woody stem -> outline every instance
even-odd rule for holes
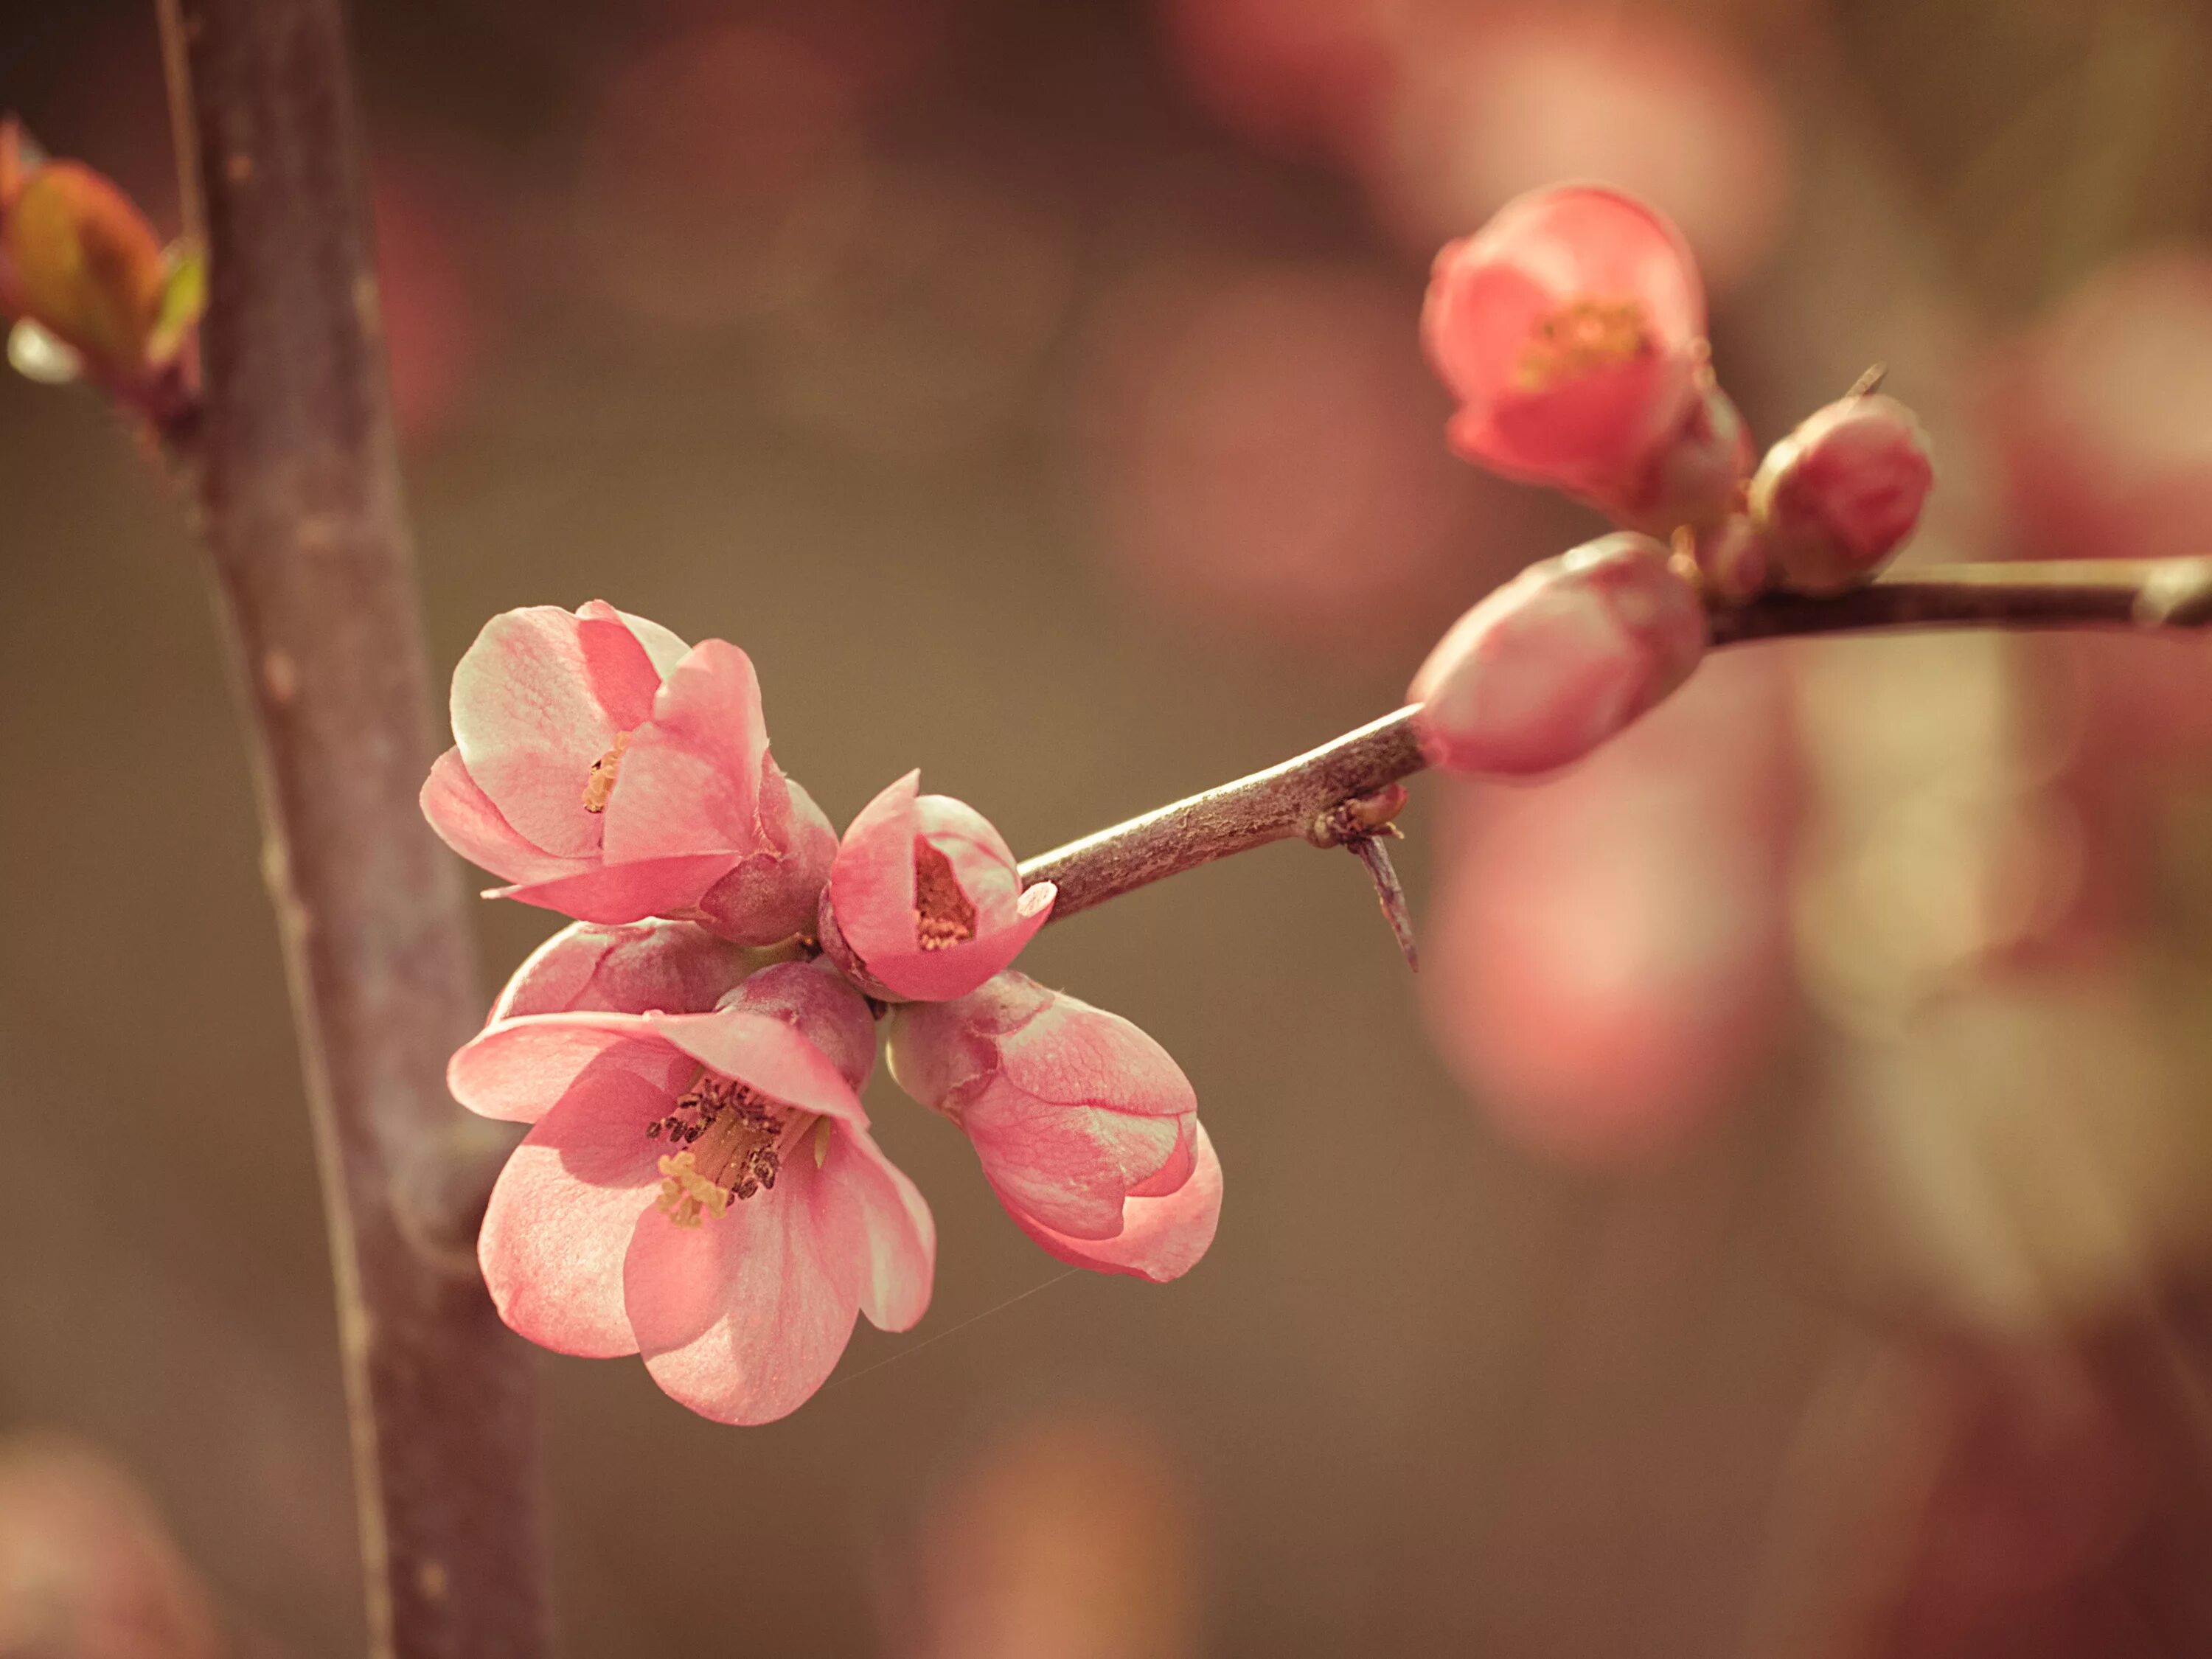
[[[1728,645],[1844,631],[1978,627],[2021,629],[2096,627],[2154,634],[2212,627],[2212,556],[2144,561],[2018,562],[1932,567],[1895,572],[1870,585],[1825,599],[1777,593],[1737,606],[1715,605],[1711,619],[1714,644]],[[1054,921],[1219,858],[1281,840],[1302,837],[1336,844],[1316,827],[1333,810],[1425,769],[1408,708],[1269,769],[1161,807],[1031,859],[1019,866],[1023,883],[1055,883]]]
[[[431,761],[432,698],[390,423],[357,131],[338,0],[176,0],[161,7],[176,92],[189,101],[190,167],[204,203],[211,285],[204,331],[206,420],[196,450],[200,526],[257,781],[268,872],[291,990],[333,1255],[373,1654],[432,1659],[532,1658],[546,1651],[529,1351],[499,1322],[476,1266],[473,1237],[490,1177],[511,1142],[449,1099],[443,1070],[482,1007],[459,872],[419,819],[415,795]]]

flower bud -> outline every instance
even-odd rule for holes
[[[1880,393],[1844,398],[1819,410],[1769,451],[1752,482],[1749,500],[1751,515],[1769,546],[1779,585],[1806,594],[1832,595],[1869,579],[1912,534],[1934,478],[1928,437],[1908,407]]]
[[[1048,882],[1022,889],[1013,854],[994,828],[975,810],[950,797],[918,794],[918,771],[887,788],[851,823],[836,852],[817,919],[823,952],[861,988],[886,1000],[946,1000],[967,995],[1010,963],[1049,915],[1055,890]]]
[[[888,1054],[894,1078],[912,1097],[951,1119],[969,1137],[991,1187],[1014,1220],[1051,1255],[1078,1266],[1166,1281],[1188,1270],[1209,1246],[1218,1221],[1222,1176],[1187,1079],[1164,1048],[1130,1022],[1007,971],[959,1000],[904,1005],[892,1013]]]
[[[1679,526],[1711,526],[1739,507],[1755,458],[1747,430],[1735,405],[1705,369],[1701,371],[1702,390],[1677,428],[1661,443],[1632,488],[1607,498],[1593,496],[1592,501],[1623,526],[1665,539]]]
[[[620,926],[577,922],[552,935],[517,969],[490,1012],[490,1021],[551,1013],[588,1011],[685,1013],[710,1012],[759,962],[691,922],[649,920]]]
[[[1739,512],[1717,523],[1686,533],[1692,557],[1701,577],[1717,599],[1732,605],[1743,603],[1767,589],[1772,575],[1771,560],[1765,540],[1747,516]]]
[[[1682,683],[1700,659],[1709,638],[1705,609],[1691,585],[1669,567],[1668,550],[1647,536],[1619,532],[1531,567],[1464,614],[1432,651],[1409,688],[1409,699],[1422,705],[1414,720],[1423,751],[1432,763],[1473,775],[1519,777],[1546,774],[1578,760],[1633,721]]]
[[[1462,456],[1521,481],[1553,484],[1601,502],[1635,490],[1656,456],[1691,412],[1705,356],[1704,294],[1692,257],[1674,227],[1648,207],[1610,189],[1573,185],[1534,191],[1506,204],[1477,235],[1447,246],[1436,259],[1422,316],[1423,340],[1432,365],[1462,406],[1448,428],[1451,447]]]
[[[722,997],[720,1008],[774,1016],[790,1024],[830,1059],[856,1093],[864,1086],[876,1063],[875,1018],[862,996],[829,963],[817,959],[776,963],[750,975]]]

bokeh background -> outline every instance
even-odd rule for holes
[[[2212,1652],[2212,659],[2194,646],[1966,636],[1755,647],[1718,662],[1615,751],[1540,790],[1418,787],[1403,860],[1428,957],[1409,981],[1352,860],[1283,847],[1177,879],[1047,932],[1024,965],[1146,1026],[1189,1073],[1228,1174],[1222,1233],[1202,1267],[1169,1288],[1059,1272],[997,1210],[958,1134],[875,1085],[881,1140],[931,1196],[943,1240],[933,1310],[910,1338],[860,1330],[837,1380],[787,1422],[738,1431],[689,1417],[630,1363],[541,1360],[556,1596],[568,1649],[1053,1659],[1319,1655],[2123,1656]],[[755,655],[779,758],[841,820],[911,765],[1033,851],[1302,749],[1392,708],[1429,640],[1504,574],[1595,530],[1577,510],[1451,462],[1414,330],[1428,256],[1525,186],[1595,175],[1641,191],[1680,219],[1706,269],[1721,375],[1768,440],[1880,360],[1935,434],[1940,498],[1913,557],[2093,556],[2212,550],[2212,16],[2183,0],[1662,0],[1515,9],[1474,0],[366,0],[356,7],[385,289],[428,618],[442,671],[496,610],[600,597]],[[240,749],[179,504],[92,398],[0,383],[0,1652],[109,1656],[344,1653],[362,1638],[334,1328],[309,1142]],[[176,222],[150,8],[77,0],[0,13],[0,100]],[[484,908],[485,994],[553,919]]]

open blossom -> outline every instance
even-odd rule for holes
[[[1649,475],[1696,414],[1709,386],[1704,294],[1692,257],[1675,228],[1652,210],[1620,193],[1593,185],[1537,190],[1507,204],[1478,234],[1448,245],[1436,258],[1422,317],[1423,339],[1432,365],[1462,405],[1448,428],[1451,446],[1463,456],[1511,477],[1560,487],[1607,507],[1650,489]]]
[[[822,811],[771,760],[755,671],[741,649],[714,639],[690,648],[666,629],[595,600],[573,613],[551,606],[525,607],[492,618],[456,669],[451,701],[456,745],[438,760],[422,793],[424,813],[454,850],[514,884],[500,894],[592,921],[617,924],[657,915],[696,920],[737,944],[771,944],[808,927],[836,840]]]
[[[1409,689],[1409,699],[1422,705],[1414,720],[1423,750],[1432,763],[1477,776],[1521,777],[1546,774],[1577,760],[1628,726],[1682,683],[1701,659],[1709,638],[1706,617],[1696,592],[1669,567],[1668,551],[1647,537],[1620,532],[1533,566],[1464,614],[1428,656]]]
[[[757,1424],[787,1414],[810,1396],[835,1367],[860,1314],[884,1330],[908,1329],[927,1310],[935,1252],[934,1224],[919,1193],[874,1144],[856,1091],[873,1061],[873,1022],[863,999],[821,965],[793,962],[762,969],[705,1014],[571,1012],[497,1020],[453,1056],[448,1082],[461,1103],[483,1115],[533,1125],[497,1180],[479,1237],[479,1262],[502,1319],[526,1338],[559,1352],[598,1358],[641,1352],[657,1383],[689,1407],[725,1423]]]
[[[1008,970],[957,1001],[906,1004],[892,1014],[888,1052],[894,1077],[910,1096],[951,1119],[968,1134],[993,1189],[1013,1219],[1048,1253],[1074,1265],[1166,1282],[1187,1272],[1203,1255],[1217,1229],[1222,1190],[1221,1167],[1200,1123],[1191,1085],[1164,1048],[1131,1023]]]
[[[1871,578],[1913,532],[1934,479],[1928,439],[1910,408],[1881,394],[1856,394],[1826,405],[1809,416],[1766,454],[1749,489],[1750,514],[1769,550],[1778,584],[1803,593],[1829,596]]]
[[[952,798],[919,794],[917,771],[886,788],[854,818],[838,847],[821,903],[819,933],[824,951],[862,988],[889,1000],[947,1000],[967,995],[1008,965],[1047,919],[1056,891],[1049,882],[1022,889],[1013,854],[996,830],[975,810]]]

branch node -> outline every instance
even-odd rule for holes
[[[1394,821],[1407,803],[1408,793],[1403,783],[1393,781],[1370,791],[1344,799],[1316,814],[1304,831],[1309,842],[1322,848],[1352,845],[1381,836],[1401,839]]]

